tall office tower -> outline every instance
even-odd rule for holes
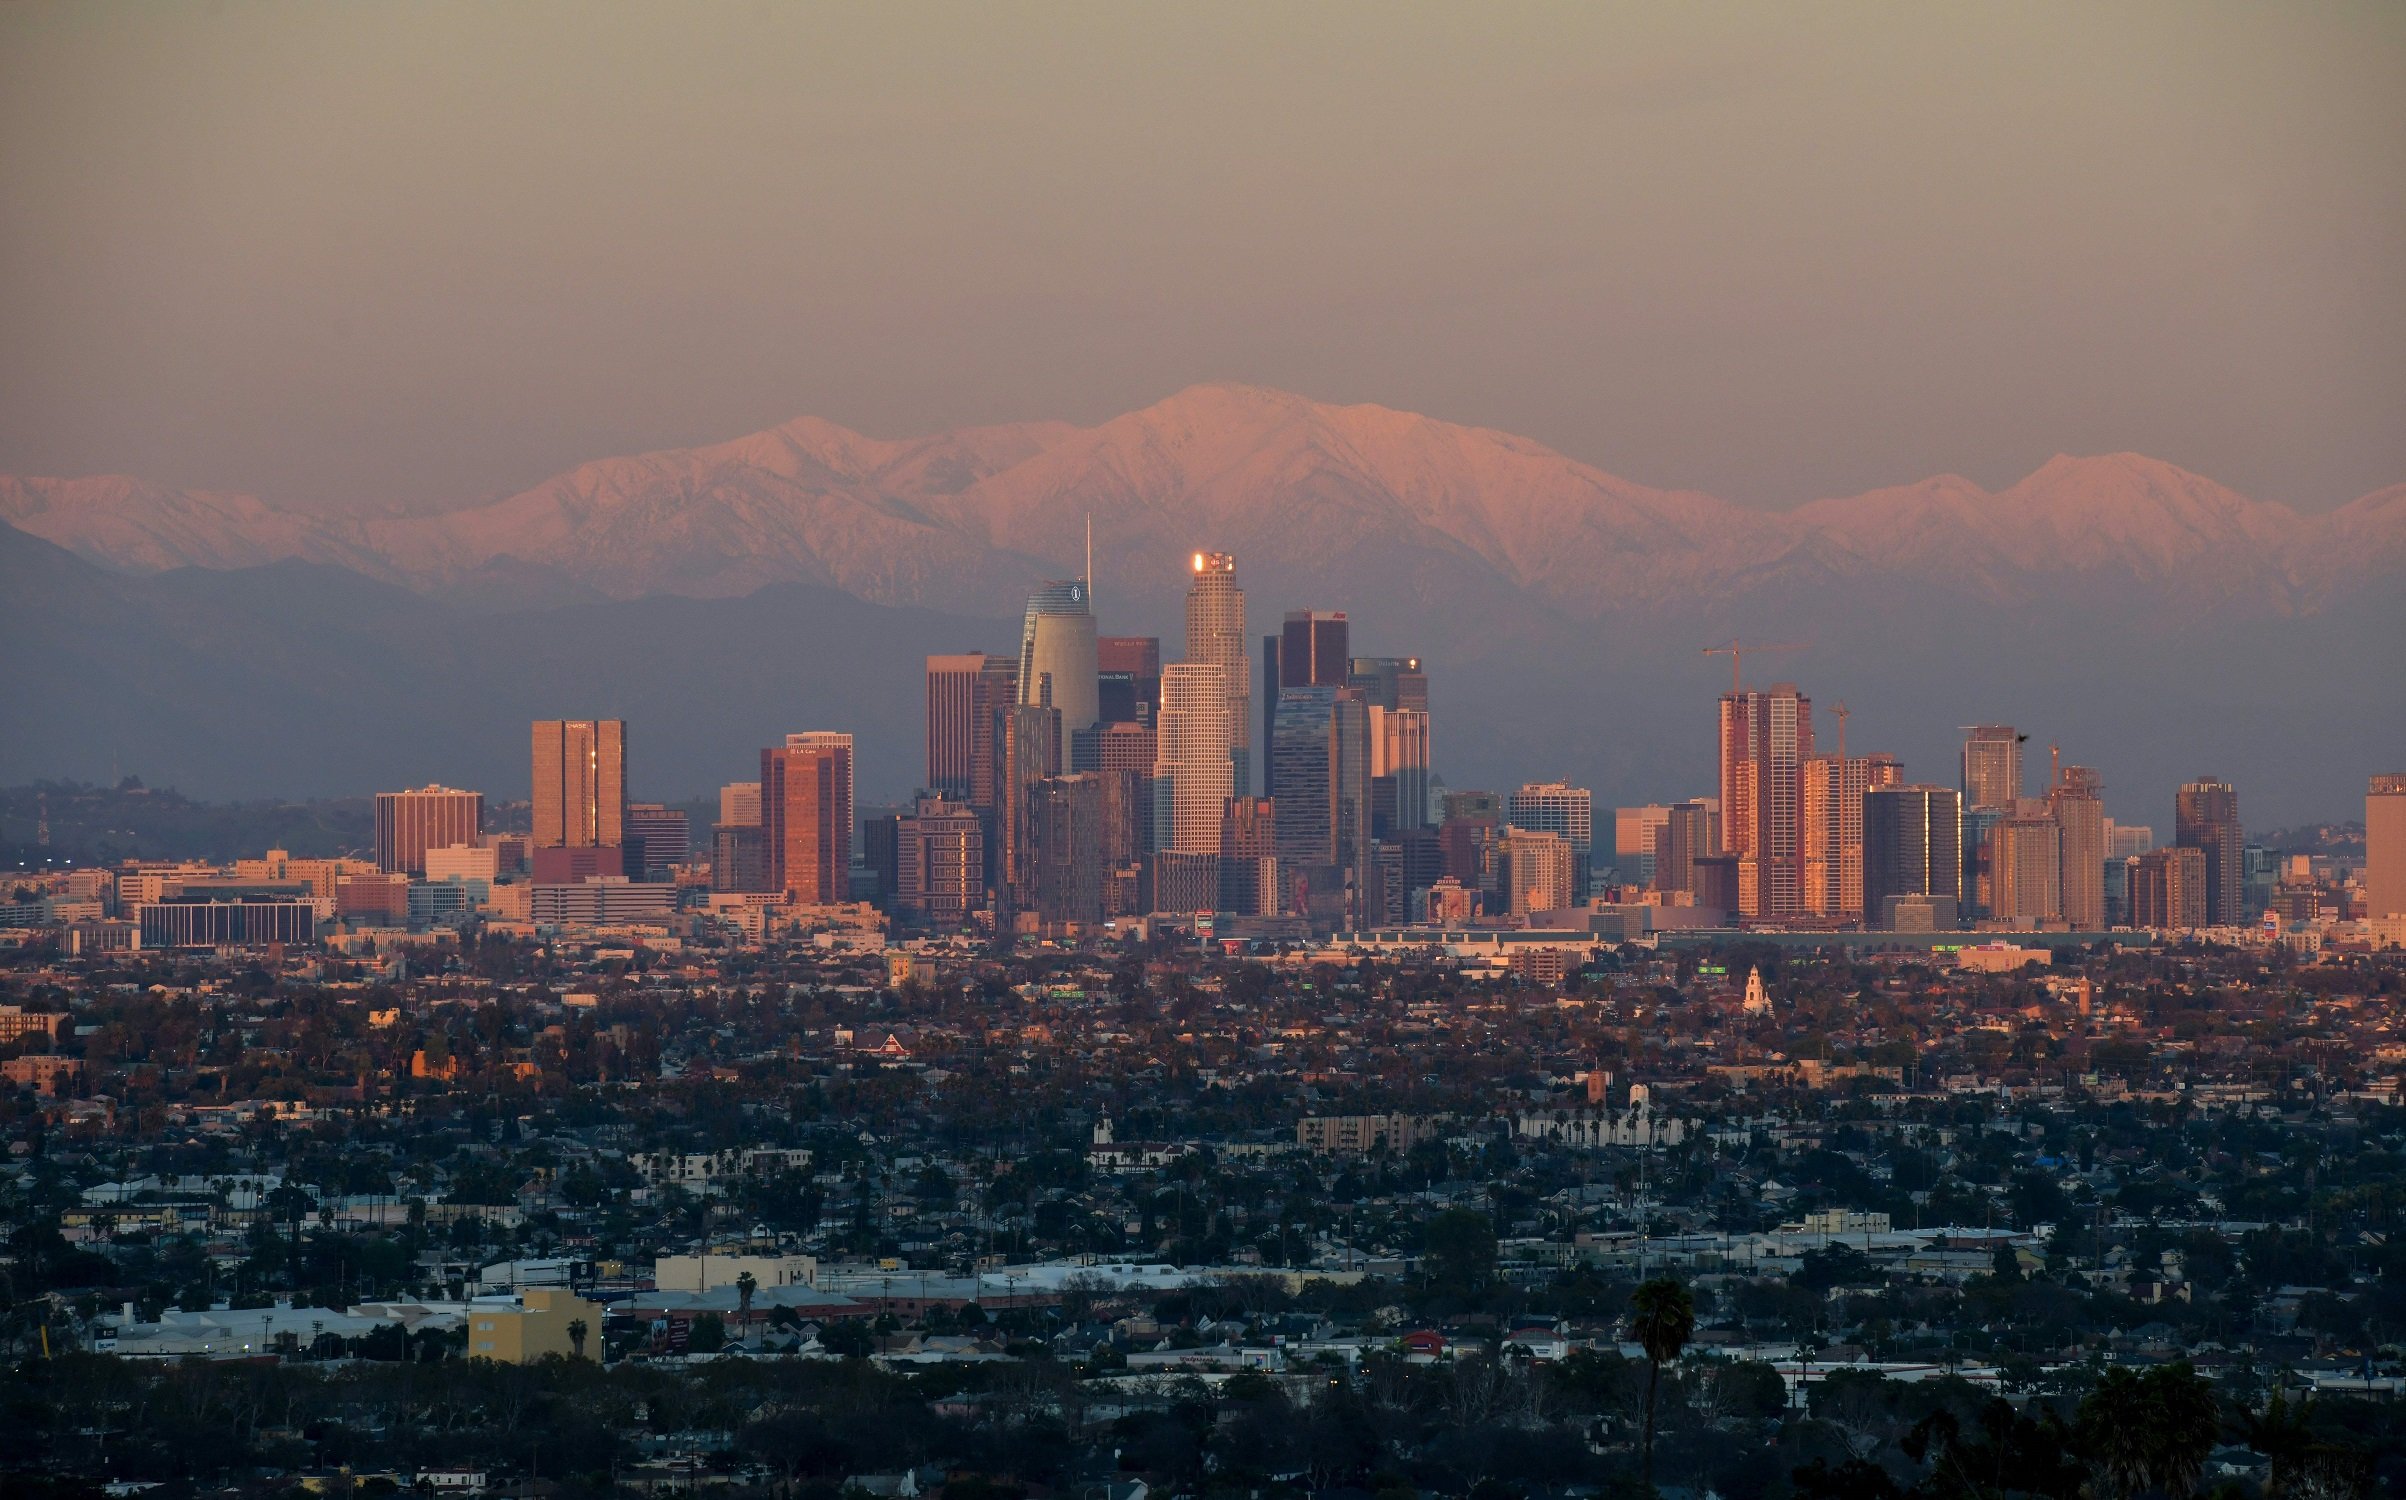
[[[1362,691],[1369,706],[1376,709],[1426,711],[1429,707],[1427,676],[1420,659],[1415,657],[1357,657],[1350,658],[1348,666],[1348,685]]]
[[[986,709],[987,653],[975,652],[927,656],[926,661],[927,722],[925,788],[953,800],[967,802],[976,784],[981,716]]]
[[[1962,897],[1961,798],[1957,790],[1923,784],[1868,788],[1863,797],[1864,906],[1867,926],[1892,931],[1897,920],[1890,904],[1901,899],[1928,898],[1957,904]]]
[[[850,812],[851,754],[841,743],[788,745],[761,751],[763,827],[767,885],[797,904],[828,905],[848,902],[852,835]]]
[[[1270,742],[1272,781],[1280,790],[1275,800],[1281,873],[1291,890],[1299,886],[1307,892],[1309,914],[1351,921],[1359,914],[1351,899],[1365,871],[1370,851],[1368,723],[1361,695],[1347,688],[1315,685],[1281,689]]]
[[[1510,829],[1553,833],[1563,838],[1573,861],[1572,890],[1574,900],[1586,896],[1593,851],[1593,800],[1590,790],[1558,782],[1525,784],[1509,796],[1505,819]]]
[[[761,786],[758,781],[724,784],[720,791],[718,824],[724,826],[759,826],[762,820]]]
[[[2120,861],[2151,851],[2155,846],[2152,826],[2121,824],[2107,817],[2103,823],[2106,855],[2109,861]]]
[[[978,679],[973,723],[972,766],[969,800],[972,806],[990,815],[1002,805],[1009,716],[1018,703],[1018,665],[1015,658],[987,654]],[[994,848],[994,829],[989,826],[989,851]]]
[[[1718,708],[1718,799],[1723,815],[1715,852],[1742,857],[1750,852],[1754,834],[1753,789],[1746,768],[1752,763],[1759,692],[1735,691],[1720,696]]]
[[[720,791],[718,820],[713,829],[712,868],[712,889],[721,892],[756,892],[768,889],[766,848],[761,829],[762,815],[761,783],[754,781],[725,784]]]
[[[900,871],[900,830],[905,814],[896,811],[876,813],[859,821],[858,828],[858,856],[861,867],[869,874],[874,904],[888,913],[897,911]]]
[[[1480,819],[1500,826],[1506,815],[1506,797],[1502,794],[1490,791],[1465,789],[1447,791],[1440,800],[1441,822],[1459,818]]]
[[[713,828],[712,889],[719,892],[763,892],[771,889],[765,834],[759,821],[741,824],[721,822]]]
[[[2009,808],[2022,794],[2021,735],[2010,725],[1981,725],[1967,727],[1962,752],[1961,792],[1964,808]]]
[[[1073,771],[1131,771],[1149,780],[1158,754],[1159,731],[1155,719],[1146,722],[1106,721],[1087,734],[1073,739],[1069,769]]]
[[[2047,801],[2061,830],[2062,868],[2060,878],[2063,917],[2074,931],[2100,931],[2106,926],[2105,866],[2107,858],[2105,823],[2102,811],[2102,776],[2095,768],[2066,765],[2059,770]]]
[[[2019,799],[1994,827],[1991,866],[1992,894],[1990,916],[2026,928],[2062,918],[2063,830],[2047,803],[2032,799]]]
[[[686,863],[690,856],[690,823],[685,810],[652,803],[629,803],[626,812],[626,842],[631,853],[626,874],[650,881],[668,880],[672,867]],[[640,848],[640,863],[633,858],[632,851]]]
[[[1010,714],[1003,745],[1004,795],[999,820],[1003,833],[1002,865],[1007,903],[1014,910],[1033,909],[1036,878],[1036,784],[1064,772],[1066,747],[1060,710],[1045,699],[1016,706]],[[1049,682],[1039,682],[1039,692],[1049,693]]]
[[[1096,621],[1090,610],[1087,581],[1079,579],[1044,584],[1029,600],[1024,617],[1018,681],[1019,701],[1024,705],[1048,701],[1060,714],[1064,737],[1085,729],[1099,721],[1098,681],[1099,651]],[[1044,696],[1049,682],[1049,700]]]
[[[1293,609],[1285,614],[1280,633],[1264,637],[1262,689],[1264,724],[1263,742],[1266,747],[1273,737],[1280,693],[1286,689],[1304,687],[1347,687],[1350,675],[1349,626],[1345,613]],[[1275,784],[1265,780],[1264,794],[1277,796]]]
[[[1862,834],[1862,797],[1869,788],[1902,784],[1902,764],[1892,756],[1876,754],[1862,757],[1816,756],[1803,764],[1800,788],[1801,896],[1806,913],[1839,921],[1858,921],[1863,917]]]
[[[1154,710],[1148,710],[1145,722],[1105,721],[1085,734],[1072,738],[1067,769],[1072,772],[1098,772],[1110,777],[1126,776],[1124,809],[1117,800],[1113,806],[1130,820],[1127,827],[1133,842],[1130,857],[1153,851],[1153,773],[1158,754],[1158,728]],[[1113,799],[1123,797],[1114,780]]]
[[[1815,755],[1810,701],[1794,685],[1782,683],[1766,692],[1747,690],[1721,695],[1719,730],[1724,852],[1739,856],[1740,913],[1750,919],[1789,920],[1802,914],[1801,766]]]
[[[1993,865],[1995,828],[2011,811],[2007,806],[1965,806],[1962,812],[1962,844],[1965,863],[1962,911],[1967,918],[1990,915],[1994,897]]]
[[[2228,926],[2243,923],[2244,838],[2235,790],[2228,782],[2202,777],[2181,787],[2176,797],[2176,845],[2203,850],[2205,861],[2205,926]]]
[[[787,734],[786,745],[790,748],[809,748],[839,750],[843,752],[844,773],[841,794],[840,814],[849,833],[847,838],[857,838],[857,805],[855,795],[857,762],[854,747],[854,737],[850,732],[818,730]]]
[[[1661,893],[1694,895],[1698,889],[1695,861],[1712,857],[1715,846],[1710,809],[1702,799],[1692,799],[1666,809],[1663,823],[1657,834],[1652,868],[1654,888]]]
[[[1430,720],[1426,708],[1383,708],[1371,703],[1367,709],[1370,733],[1374,836],[1382,839],[1403,831],[1428,827],[1431,769]]]
[[[1453,878],[1468,891],[1491,893],[1496,890],[1495,845],[1502,826],[1501,797],[1490,793],[1451,794],[1446,800],[1448,811],[1437,832],[1443,875]]]
[[[1662,831],[1667,824],[1670,810],[1665,804],[1615,808],[1614,817],[1614,869],[1622,882],[1650,886],[1654,883],[1656,847]]]
[[[933,925],[957,926],[982,904],[986,866],[983,823],[974,811],[961,801],[941,796],[920,796],[911,813],[901,818],[896,829],[895,908],[901,915]]]
[[[476,844],[482,833],[483,794],[430,784],[415,790],[377,794],[375,801],[375,848],[378,871],[424,876],[427,850]]]
[[[2391,773],[2372,776],[2366,800],[2367,853],[2364,869],[2364,888],[2367,916],[2377,919],[2406,915],[2406,774]]]
[[[1234,769],[1231,754],[1230,698],[1224,668],[1213,662],[1181,662],[1164,667],[1161,714],[1156,727],[1156,753],[1153,765],[1154,841],[1159,850],[1185,854],[1220,854],[1226,806],[1234,791]]]
[[[1574,888],[1576,858],[1568,838],[1557,832],[1516,826],[1506,829],[1498,843],[1507,910],[1512,916],[1525,919],[1533,912],[1558,910],[1573,905],[1577,898]]]
[[[1220,666],[1226,683],[1234,795],[1247,795],[1251,788],[1253,671],[1245,635],[1245,595],[1237,581],[1234,555],[1216,552],[1196,552],[1192,559],[1192,579],[1186,599],[1185,662]],[[1274,698],[1277,684],[1273,678],[1265,683],[1265,691]]]
[[[1107,810],[1104,775],[1088,771],[1045,778],[1031,787],[1030,847],[1033,882],[1025,904],[1046,928],[1098,924],[1104,916]]]
[[[533,842],[536,848],[618,847],[623,843],[627,784],[626,737],[624,720],[572,721],[534,721],[532,734]]]
[[[2127,886],[2131,925],[2139,928],[2186,931],[2210,925],[2209,908],[2210,884],[2207,850],[2196,846],[2182,845],[2144,853],[2127,860]]]
[[[1158,714],[1162,663],[1160,639],[1152,636],[1136,637],[1097,637],[1098,715],[1102,722],[1150,722]]]
[[[1278,875],[1276,809],[1270,798],[1239,797],[1229,800],[1222,836],[1219,869],[1221,909],[1240,915],[1273,916],[1279,915],[1280,884]]]

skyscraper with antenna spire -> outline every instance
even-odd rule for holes
[[[1235,558],[1229,553],[1197,551],[1191,558],[1192,577],[1186,600],[1185,663],[1208,664],[1221,668],[1227,697],[1232,796],[1250,795],[1252,666],[1245,635],[1245,595],[1237,580]]]

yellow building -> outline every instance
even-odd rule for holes
[[[470,1305],[468,1356],[521,1365],[551,1354],[600,1361],[603,1307],[556,1287],[523,1290],[518,1307]],[[571,1329],[572,1323],[582,1323],[584,1335],[581,1355]]]

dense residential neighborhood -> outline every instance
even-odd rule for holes
[[[1558,981],[1439,946],[1209,944],[1164,931],[1082,947],[947,939],[660,944],[562,932],[539,944],[490,934],[374,951],[68,954],[54,933],[18,945],[5,972],[9,1392],[0,1459],[19,1485],[102,1479],[192,1491],[471,1486],[523,1494],[702,1484],[825,1494],[1611,1494],[1641,1481],[1700,1496],[1957,1493],[1949,1465],[2006,1445],[2055,1455],[2012,1487],[2071,1496],[2113,1461],[2113,1401],[2191,1401],[2203,1414],[2168,1473],[2241,1493],[2359,1493],[2406,1476],[2406,1254],[2390,1245],[2399,1209],[2406,957],[2178,941],[2054,951],[2008,969],[1967,950],[1600,942],[1563,953]],[[1643,1287],[1676,1289],[1692,1326],[1656,1361],[1646,1345]]]

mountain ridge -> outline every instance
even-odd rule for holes
[[[1497,584],[1574,616],[1593,617],[1779,578],[1791,587],[1943,579],[2004,602],[2111,577],[2144,589],[2254,598],[2279,609],[2309,609],[2406,566],[2406,484],[2312,517],[2139,453],[2056,457],[1997,492],[1950,473],[1776,512],[1746,509],[1701,491],[1655,489],[1576,461],[1526,437],[1367,403],[1332,405],[1263,386],[1202,383],[1090,427],[1047,420],[960,428],[917,438],[879,439],[810,415],[722,442],[590,460],[498,501],[407,517],[348,517],[274,506],[239,492],[176,489],[127,476],[0,478],[0,519],[118,572],[247,567],[289,558],[340,566],[433,594],[530,568],[612,598],[737,596],[777,581],[829,585],[876,603],[1005,609],[1034,580],[1078,567],[1088,515],[1105,575],[1174,577],[1175,560],[1199,543],[1253,558],[1317,558],[1330,588],[1376,587],[1373,560],[1440,592]]]

